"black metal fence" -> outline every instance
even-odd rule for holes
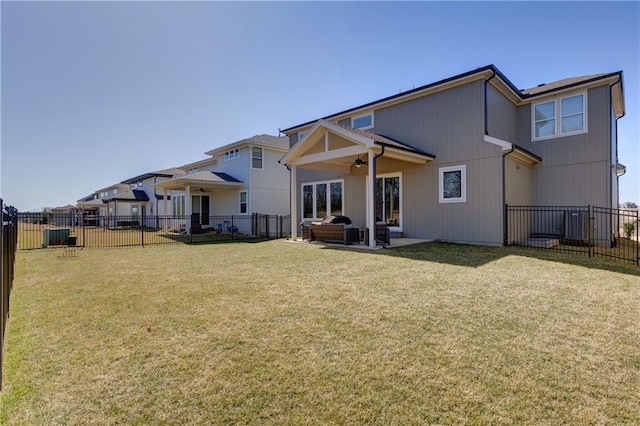
[[[512,206],[506,205],[505,210],[505,239],[504,244],[547,249],[581,254],[591,257],[601,257],[640,265],[639,224],[639,214],[637,209],[622,209],[591,206]]]
[[[202,216],[195,214],[188,216],[150,216],[142,209],[141,215],[133,216],[103,216],[73,212],[67,213],[18,213],[18,249],[32,249],[75,246],[85,248],[102,248],[185,243],[197,243],[282,238],[290,236],[291,222],[289,216],[271,215],[255,213],[248,215]]]
[[[2,378],[3,352],[6,328],[9,315],[10,296],[12,289],[14,274],[14,268],[17,243],[17,212],[15,208],[3,205],[3,201],[0,197],[0,213],[2,216],[2,225],[0,228],[0,256],[1,260],[0,265],[0,276],[1,278],[0,291],[0,390],[2,387]]]

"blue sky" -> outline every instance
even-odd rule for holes
[[[1,25],[1,197],[23,211],[68,204],[96,190],[140,174],[203,159],[205,151],[259,133],[275,134],[284,128],[490,64],[496,65],[516,86],[523,88],[572,76],[623,70],[627,115],[619,121],[619,159],[629,170],[621,180],[621,200],[640,201],[640,113],[639,108],[640,2],[583,2],[361,3],[75,2],[0,2]]]

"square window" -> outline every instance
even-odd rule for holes
[[[443,203],[466,202],[466,165],[459,165],[461,166],[443,167],[439,169],[439,202]]]

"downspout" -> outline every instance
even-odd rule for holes
[[[511,149],[502,154],[502,193],[503,215],[503,245],[508,246],[508,229],[507,215],[506,192],[506,156],[512,153],[515,149],[512,144]],[[488,125],[488,87],[489,81],[493,79],[496,75],[495,70],[491,69],[492,74],[484,83],[484,134],[489,136]]]
[[[487,95],[488,91],[487,89],[489,81],[493,79],[496,75],[495,71],[492,68],[492,76],[485,80],[484,85],[484,133],[485,135],[489,135],[488,128],[488,100]]]
[[[502,190],[503,212],[503,246],[508,246],[508,227],[507,216],[506,191],[506,156],[512,153],[515,149],[513,145],[510,149],[502,154]]]

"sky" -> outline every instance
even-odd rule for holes
[[[141,174],[201,160],[205,151],[261,133],[277,135],[279,130],[494,63],[520,89],[568,77],[623,70],[627,115],[618,121],[619,161],[627,166],[627,174],[620,178],[620,200],[640,202],[640,113],[639,108],[640,2],[322,2],[1,2],[0,7],[1,43],[1,170],[0,197],[23,212],[70,204],[95,191]]]

